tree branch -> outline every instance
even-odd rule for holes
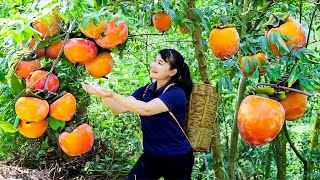
[[[69,36],[73,28],[75,21],[75,19],[73,19],[70,24],[67,33],[65,33],[65,37],[60,50],[58,54],[56,59],[54,61],[52,66],[50,70],[46,76],[49,77],[46,80],[44,89],[42,90],[46,92],[48,89],[48,85],[50,77],[50,76],[52,73],[54,69],[57,64],[57,63],[61,56],[65,45],[67,40],[69,39]]]
[[[296,89],[283,86],[280,86],[276,84],[264,83],[257,83],[256,86],[264,85],[265,86],[269,86],[274,88],[287,90],[295,92],[306,95],[310,97],[314,96],[315,95],[304,91],[303,91]]]
[[[311,17],[311,21],[308,28],[309,30],[307,37],[306,47],[307,49],[308,44],[310,39],[311,29],[315,15],[316,12],[318,8],[317,9],[318,4],[319,6],[320,0],[318,0],[315,6],[316,6],[313,12]]]
[[[283,126],[286,138],[291,148],[297,156],[300,159],[304,166],[304,179],[307,179],[307,172],[308,168],[307,163],[308,163],[306,159],[301,155],[294,145],[291,140],[287,129],[286,122],[284,122],[284,126]]]

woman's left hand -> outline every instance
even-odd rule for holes
[[[115,94],[115,92],[111,89],[105,88],[95,85],[90,85],[82,83],[82,86],[84,90],[90,94],[96,95],[97,96],[101,98],[110,98],[114,96]]]

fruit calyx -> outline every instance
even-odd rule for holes
[[[233,27],[236,25],[229,23],[222,23],[224,24],[214,25],[213,24],[213,28],[220,28],[218,29],[229,28]]]
[[[270,14],[269,19],[263,26],[263,28],[268,30],[269,29],[273,28],[278,27],[284,23],[285,23],[288,18],[289,18],[290,14],[288,13],[275,12],[275,13]]]

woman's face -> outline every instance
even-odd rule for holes
[[[150,67],[150,77],[157,80],[164,80],[169,81],[172,77],[174,75],[177,73],[177,69],[174,69],[170,70],[170,66],[169,63],[163,60],[160,54],[158,54],[151,64]]]

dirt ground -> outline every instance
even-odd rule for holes
[[[41,170],[43,171],[27,169],[22,167],[13,166],[9,166],[2,163],[0,163],[0,180],[44,180],[55,179],[51,177],[49,177],[50,173],[49,170]]]

